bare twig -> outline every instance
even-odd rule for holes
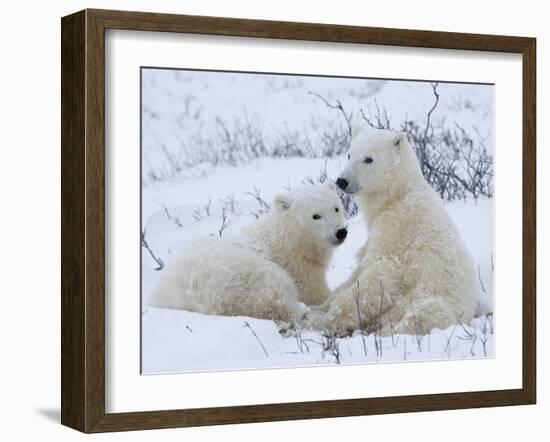
[[[355,286],[353,290],[355,297],[357,312],[358,318],[359,330],[361,335],[363,351],[365,356],[369,355],[368,354],[366,342],[364,332],[364,324],[361,313],[360,302],[359,303],[360,292],[359,281],[357,281]]]
[[[481,275],[480,267],[479,263],[477,267],[478,273],[478,277],[480,285],[480,287],[483,293],[485,294],[487,293],[482,280]]]
[[[461,314],[458,319],[454,326],[448,339],[445,347],[445,352],[448,352],[449,350],[451,340],[454,334],[457,327],[460,322],[462,315],[463,314]]]
[[[168,209],[165,205],[161,203],[161,206],[168,219],[179,227],[184,227],[179,219],[179,218],[171,214]]]
[[[212,200],[209,198],[208,202],[204,205],[202,207],[200,206],[196,206],[193,211],[192,216],[196,221],[200,221],[206,217],[212,216],[211,215],[211,210]]]
[[[433,83],[432,82],[432,86],[434,97],[435,95],[435,100],[433,105],[431,109],[428,111],[427,116],[426,126],[424,132],[424,137],[427,138],[428,132],[431,126],[430,125],[431,121],[431,116],[438,104],[439,100],[440,97],[437,89],[438,87],[438,83],[437,82]]]
[[[236,194],[230,194],[232,195],[228,195],[225,199],[221,199],[219,200],[222,204],[230,213],[234,213],[235,214],[240,215],[241,211],[239,205],[236,200],[235,195]]]
[[[327,107],[340,111],[345,119],[348,130],[348,133],[351,138],[352,135],[351,116],[347,114],[340,100],[336,100],[336,104],[332,104],[326,99],[319,94],[311,91],[307,93],[320,99],[324,102]]]
[[[413,315],[414,333],[413,337],[417,345],[418,351],[421,352],[422,350],[422,336],[420,333],[420,331],[414,307],[414,305],[411,301],[412,315]]]
[[[480,339],[482,345],[484,356],[487,357],[487,344],[489,341],[490,337],[493,333],[493,328],[491,316],[492,319],[492,315],[490,316],[486,314],[483,320],[483,322],[481,328],[482,335]]]
[[[157,271],[164,269],[164,264],[162,260],[154,254],[146,239],[146,235],[144,230],[142,230],[141,235],[141,245],[148,251],[150,255],[157,264],[157,267],[153,269]]]
[[[334,358],[337,364],[341,364],[341,354],[338,341],[338,337],[335,331],[324,331],[322,336],[323,338],[323,353],[329,352]]]
[[[295,334],[296,343],[300,352],[309,354],[310,352],[310,348],[306,341],[302,338],[302,336],[301,329],[298,329],[296,335]]]
[[[266,357],[269,357],[269,355],[263,343],[255,331],[250,324],[246,321],[244,321],[244,327],[248,328],[251,332],[260,345]]]
[[[269,211],[271,207],[271,205],[265,201],[261,195],[261,191],[258,187],[254,186],[253,188],[253,192],[246,192],[246,194],[254,198],[258,204],[259,205],[259,209],[257,211],[252,213],[256,218],[258,218]]]
[[[222,217],[221,215],[222,221],[220,227],[218,230],[218,234],[220,238],[222,237],[223,233],[227,227],[228,226],[227,219],[228,219],[225,207],[223,208],[222,209]]]
[[[397,339],[395,339],[395,329],[391,320],[390,318],[389,322],[391,335],[392,345],[395,349],[396,348],[400,338],[400,336],[397,336]]]
[[[376,325],[374,334],[375,342],[375,346],[378,358],[383,356],[382,333],[383,323],[382,325],[383,302],[385,292],[385,288],[382,281],[380,281],[380,302],[378,311],[377,316],[375,319]]]

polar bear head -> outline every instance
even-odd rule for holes
[[[335,184],[331,182],[326,184],[307,185],[276,196],[273,205],[274,214],[282,223],[289,235],[303,246],[314,245],[318,248],[324,248],[341,244],[345,240],[347,233],[344,209],[337,193]]]
[[[339,188],[348,194],[373,194],[382,193],[411,173],[416,175],[419,170],[417,161],[404,133],[395,132],[387,130],[380,130],[363,128],[359,130],[352,139],[348,153],[346,166],[336,181]]]

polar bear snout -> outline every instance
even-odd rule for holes
[[[343,241],[344,241],[346,237],[348,232],[346,228],[342,228],[338,230],[337,230],[335,235],[338,240]]]
[[[351,195],[356,193],[360,190],[360,186],[357,184],[355,179],[353,179],[353,175],[352,174],[352,178],[347,178],[339,177],[336,181],[337,186],[344,192]]]
[[[334,232],[334,236],[330,238],[330,242],[334,245],[338,245],[342,244],[347,236],[348,232],[346,227],[338,229]]]
[[[347,180],[341,177],[340,177],[336,179],[336,184],[341,190],[345,191],[349,184]]]

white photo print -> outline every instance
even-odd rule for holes
[[[493,294],[493,177],[494,85],[482,84],[175,69],[145,67],[141,69],[141,294],[142,312],[141,361],[143,374],[411,361],[494,357]]]

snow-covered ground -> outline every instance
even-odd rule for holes
[[[433,103],[434,97],[430,83],[228,74],[162,70],[143,70],[143,125],[142,230],[148,248],[142,248],[142,373],[304,366],[316,364],[388,362],[493,356],[493,202],[491,198],[459,200],[447,203],[447,207],[478,267],[480,285],[485,293],[484,314],[469,324],[458,324],[445,330],[434,330],[429,336],[364,336],[360,334],[335,340],[316,331],[297,330],[284,334],[273,321],[244,317],[223,317],[149,307],[145,301],[163,271],[157,267],[173,258],[181,244],[200,235],[220,236],[223,211],[228,217],[222,234],[234,233],[264,213],[263,199],[269,205],[276,194],[325,174],[334,180],[343,166],[346,157],[329,152],[320,127],[347,127],[340,114],[309,93],[313,91],[332,101],[340,100],[349,113],[358,117],[377,105],[385,109],[397,125],[406,118],[422,122]],[[440,102],[433,116],[443,125],[453,126],[456,122],[467,131],[475,132],[492,152],[492,87],[486,86],[440,84]],[[349,234],[344,244],[336,250],[327,275],[330,287],[334,287],[347,278],[353,269],[355,253],[369,235],[359,213],[348,220]],[[244,118],[255,122],[244,131],[260,130],[264,154],[258,154],[251,145],[244,149],[245,155],[233,158],[227,156],[227,145],[242,143],[240,128]],[[308,138],[312,150],[311,154],[277,155],[274,151],[282,132]],[[224,136],[228,143],[219,155],[213,155]],[[295,143],[308,144],[302,138]]]
[[[428,336],[397,335],[380,338],[373,334],[362,336],[357,333],[351,337],[338,338],[335,345],[331,343],[331,338],[312,331],[304,331],[295,336],[282,337],[275,322],[245,317],[232,317],[210,316],[189,312],[147,307],[143,314],[142,369],[144,374],[152,374],[191,371],[210,371],[257,368],[301,367],[311,365],[328,364],[373,363],[437,360],[493,356],[493,326],[492,317],[477,318],[470,324],[457,325],[444,330],[435,330]]]

